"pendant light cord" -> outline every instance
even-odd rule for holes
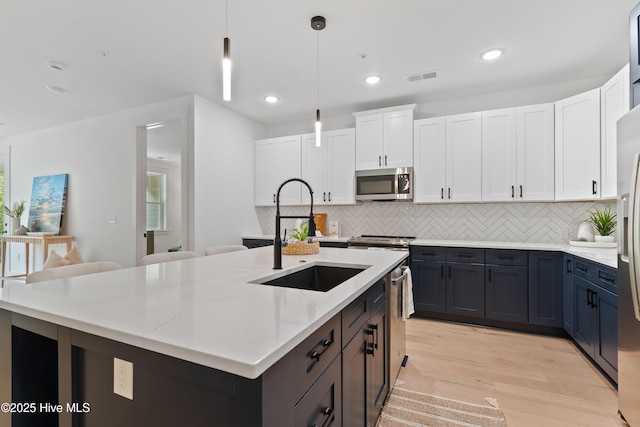
[[[225,0],[225,34],[227,38],[228,36],[228,0]]]
[[[319,109],[320,99],[320,31],[317,31],[317,109]]]

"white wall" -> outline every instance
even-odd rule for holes
[[[254,152],[255,140],[263,137],[264,128],[251,120],[196,95],[194,99],[194,168],[196,172],[194,179],[194,213],[196,228],[194,249],[202,254],[208,246],[241,243],[241,235],[260,233],[260,226],[254,204]]]
[[[525,87],[512,90],[441,100],[435,100],[418,103],[415,112],[415,119],[419,119],[440,116],[536,104],[556,101],[601,86],[612,76],[601,76],[601,77],[578,80],[541,86]],[[306,120],[275,126],[268,127],[265,137],[274,137],[308,133],[312,132],[312,120]],[[331,116],[326,113],[323,119],[323,130],[332,130],[355,127],[355,118],[350,111],[349,113]],[[380,105],[390,107],[395,105]],[[404,105],[410,102],[403,102]]]

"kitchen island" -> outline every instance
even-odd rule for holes
[[[29,395],[30,388],[52,389],[50,393],[43,392],[40,403],[62,404],[75,402],[79,405],[56,415],[62,425],[211,425],[212,419],[218,425],[286,425],[291,418],[281,405],[291,399],[287,376],[292,377],[294,363],[293,350],[356,301],[406,257],[408,253],[324,248],[317,255],[283,256],[283,270],[273,270],[273,247],[256,249],[59,280],[3,288],[0,295],[0,402],[16,402],[16,395]],[[327,292],[303,290],[252,283],[271,275],[285,275],[314,263],[364,268],[362,272]],[[133,362],[133,400],[114,394],[114,389],[128,384],[114,384],[114,358]],[[0,416],[0,426],[11,425],[11,414],[2,412]],[[90,412],[80,410],[87,404]]]

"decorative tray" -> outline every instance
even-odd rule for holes
[[[52,232],[27,232],[26,234],[30,236],[48,236],[53,235],[56,233]]]
[[[583,247],[600,248],[616,248],[617,246],[617,242],[598,242],[576,241],[569,241],[569,244],[573,246]]]

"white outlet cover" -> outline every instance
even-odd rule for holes
[[[133,363],[122,359],[114,358],[114,393],[128,399],[133,400]]]

